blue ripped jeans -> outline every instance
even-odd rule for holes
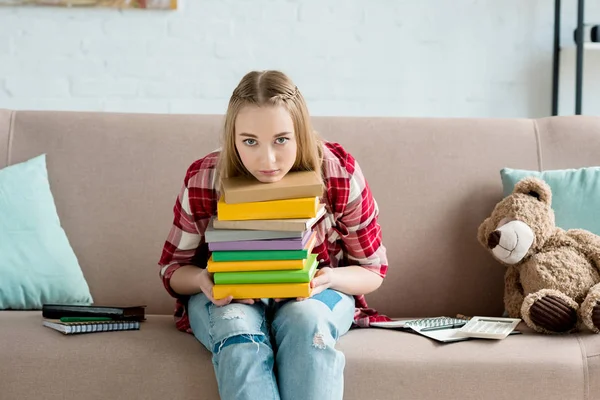
[[[195,336],[212,354],[212,359],[221,398],[225,400],[317,399],[332,400],[343,398],[345,356],[334,348],[338,338],[348,331],[353,321],[355,306],[354,297],[328,289],[304,301],[288,300],[278,303],[271,301],[269,305],[259,302],[252,305],[233,303],[220,307],[216,306],[202,293],[192,296],[188,304],[188,312],[191,326]]]

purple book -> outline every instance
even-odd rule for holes
[[[208,244],[209,250],[212,251],[241,251],[264,250],[303,250],[313,231],[307,229],[302,238],[280,239],[253,240],[239,241],[213,242]]]

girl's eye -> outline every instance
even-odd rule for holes
[[[254,139],[245,139],[243,142],[247,145],[252,146],[256,144],[256,140]]]
[[[277,144],[282,144],[286,143],[289,139],[285,137],[280,137],[276,139]]]

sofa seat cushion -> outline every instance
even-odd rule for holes
[[[429,400],[450,399],[485,399],[504,400],[527,399],[583,399],[600,398],[600,391],[588,391],[588,386],[599,385],[600,379],[600,368],[592,362],[599,362],[600,335],[588,334],[549,337],[533,333],[521,324],[518,328],[523,334],[510,336],[500,341],[484,340],[473,340],[443,344],[413,333],[376,329],[356,331],[344,337],[339,346],[346,353],[346,377],[347,387],[352,389],[351,398],[356,399],[366,398],[387,399],[395,398]],[[352,383],[361,380],[364,384]]]
[[[600,335],[587,334],[549,337],[528,332],[499,341],[474,340],[455,343],[441,344],[415,334],[379,329],[355,329],[341,338],[338,347],[346,356],[345,399],[463,399],[574,399],[587,399],[600,394],[594,384],[600,380],[598,363],[600,352]],[[150,315],[139,331],[111,332],[66,336],[41,325],[41,313],[36,311],[0,311],[0,356],[1,396],[2,400],[83,398],[88,399],[219,399],[210,354],[193,336],[176,330],[171,317]]]
[[[139,331],[107,332],[89,334],[67,335],[42,326],[41,311],[0,311],[0,378],[2,382],[0,396],[3,400],[32,399],[55,400],[69,398],[90,399],[179,399],[218,398],[217,388],[209,352],[191,335],[176,330],[171,316],[148,316]]]

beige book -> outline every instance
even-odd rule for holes
[[[230,204],[236,204],[250,202],[254,202],[300,198],[316,197],[323,195],[323,188],[320,183],[318,174],[313,171],[297,171],[290,172],[279,181],[271,183],[263,183],[252,177],[236,177],[224,179],[222,189],[225,203]]]

